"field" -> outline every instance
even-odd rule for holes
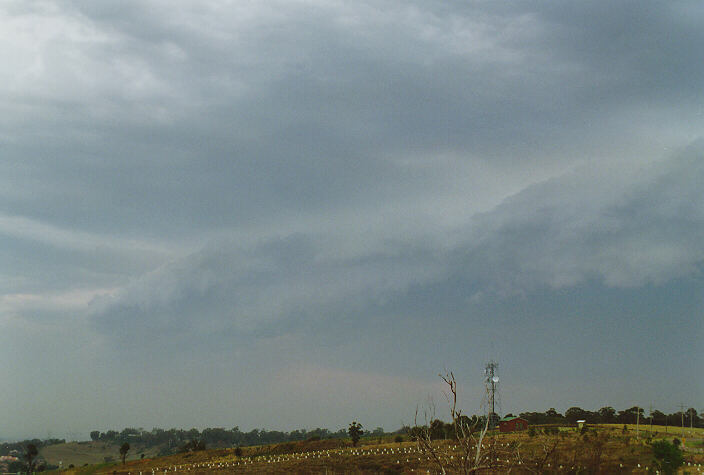
[[[421,471],[425,473],[439,473],[429,454],[422,452],[414,442],[395,443],[388,439],[363,439],[358,447],[352,447],[348,440],[340,439],[288,443],[244,448],[241,456],[235,456],[235,449],[216,449],[141,460],[129,460],[124,466],[120,463],[101,464],[75,468],[65,472],[75,474],[99,473],[144,474],[187,471],[193,473],[229,472],[255,473],[409,473]],[[528,473],[537,469],[541,473],[646,473],[654,469],[652,451],[644,434],[637,439],[631,429],[624,433],[622,424],[589,429],[584,435],[571,428],[562,428],[557,435],[537,434],[531,437],[527,433],[495,434],[485,440],[485,450],[494,453],[493,469],[481,473],[502,473],[510,470],[514,473]],[[695,449],[686,453],[685,468],[691,473],[704,473],[704,454]],[[462,456],[451,441],[437,441],[435,447],[448,458]],[[699,430],[699,436],[690,438],[688,442],[693,446],[701,443],[704,431]]]
[[[652,432],[654,437],[675,437],[682,438],[682,432],[684,432],[684,437],[698,439],[704,438],[704,428],[690,428],[686,426],[683,430],[680,426],[668,426],[652,425]],[[640,424],[639,427],[640,434],[643,436],[647,436],[651,430],[649,425],[645,424]],[[598,427],[622,429],[624,424],[598,424]],[[631,432],[635,434],[637,428],[636,424],[627,424],[627,429]]]
[[[53,465],[58,465],[61,461],[63,467],[67,467],[71,464],[78,466],[98,464],[104,463],[106,457],[112,458],[116,461],[119,460],[119,445],[111,444],[107,444],[103,442],[71,442],[64,444],[49,445],[40,449],[40,456]],[[140,454],[144,453],[146,457],[155,457],[157,453],[157,448],[152,448],[141,450],[137,447],[129,452],[127,460],[135,460],[140,458]]]

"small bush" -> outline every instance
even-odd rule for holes
[[[199,439],[193,439],[182,446],[179,450],[181,452],[190,452],[201,451],[206,449],[206,445],[203,439],[197,440]]]
[[[166,456],[174,454],[175,451],[171,448],[167,447],[162,447],[159,451],[157,455],[158,457]]]
[[[674,443],[675,441],[679,442],[679,440],[675,439],[672,444],[665,440],[661,440],[657,441],[652,444],[653,451],[653,455],[655,459],[655,463],[659,470],[666,474],[676,473],[678,467],[679,467],[684,463],[684,459],[682,451],[679,447],[679,444]]]
[[[237,457],[241,457],[242,455],[242,451],[241,447],[237,446],[234,451],[234,453]]]
[[[528,431],[528,434],[531,438],[535,436],[536,434],[535,428],[531,427],[530,427]]]
[[[403,436],[399,435],[396,435],[394,439],[394,442],[398,443],[402,443],[404,440]]]
[[[356,446],[359,441],[361,436],[364,432],[361,424],[355,421],[353,421],[349,426],[348,431],[351,441],[352,439],[353,446]]]

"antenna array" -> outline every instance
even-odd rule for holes
[[[488,415],[489,425],[493,429],[498,423],[498,416],[495,411],[496,401],[499,379],[497,372],[498,367],[498,363],[492,360],[487,363],[485,367],[485,382],[487,397],[487,409],[491,409]]]

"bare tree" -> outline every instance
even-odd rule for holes
[[[429,410],[425,412],[425,425],[418,428],[418,410],[416,410],[414,435],[420,451],[427,455],[442,474],[452,473],[473,474],[483,470],[496,469],[509,473],[515,465],[520,464],[518,446],[513,447],[499,454],[494,450],[494,443],[491,450],[485,450],[484,443],[489,427],[489,419],[469,418],[457,407],[457,384],[454,373],[450,372],[440,376],[447,386],[446,396],[448,403],[452,424],[451,438],[449,442],[434,442],[431,437],[431,432],[428,425],[428,413],[433,419],[435,414],[434,407],[431,403]]]
[[[550,460],[553,460],[557,453],[560,440],[556,437],[548,437],[542,443],[542,452],[531,457],[524,461],[519,451],[517,451],[517,456],[524,470],[533,473],[545,473],[549,464]]]

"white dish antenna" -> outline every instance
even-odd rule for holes
[[[499,377],[497,376],[493,376],[492,380],[494,383],[498,383],[499,381]]]

